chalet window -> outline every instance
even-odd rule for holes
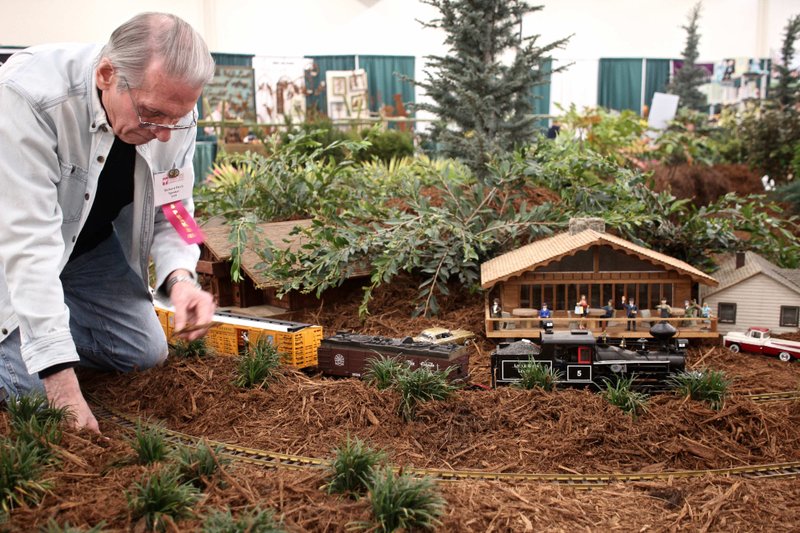
[[[794,306],[780,306],[780,321],[779,323],[781,327],[798,327],[800,320],[800,307]]]
[[[736,324],[736,308],[737,304],[733,303],[726,303],[720,302],[718,305],[718,323],[725,323]]]

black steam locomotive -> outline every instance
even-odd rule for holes
[[[502,344],[491,354],[491,374],[493,386],[508,385],[520,381],[519,364],[533,361],[557,370],[561,376],[558,385],[587,386],[597,389],[605,388],[607,382],[613,384],[621,378],[633,377],[633,388],[646,391],[662,390],[666,388],[666,380],[671,374],[683,371],[685,367],[685,353],[689,341],[685,339],[674,339],[676,329],[668,323],[658,323],[650,329],[651,339],[640,338],[629,345],[612,345],[601,339],[596,339],[591,332],[586,330],[555,332],[545,324],[545,330],[541,335],[540,346],[528,340]]]

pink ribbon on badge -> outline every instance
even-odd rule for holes
[[[184,241],[188,244],[197,244],[201,243],[205,240],[205,236],[195,221],[186,209],[182,202],[175,202],[161,205],[164,214]]]

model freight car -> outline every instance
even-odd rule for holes
[[[666,381],[671,374],[683,371],[685,367],[685,352],[688,342],[684,339],[671,340],[675,333],[675,328],[664,322],[651,327],[650,333],[655,340],[653,344],[644,339],[634,343],[639,349],[631,350],[621,346],[613,346],[597,341],[590,331],[585,330],[558,332],[547,329],[541,335],[540,346],[526,340],[500,345],[491,355],[492,386],[512,384],[520,380],[519,365],[531,361],[543,364],[558,371],[561,376],[558,385],[588,386],[596,389],[605,388],[607,382],[614,383],[621,378],[633,377],[633,387],[639,390],[658,390],[667,388]]]
[[[233,356],[243,353],[249,343],[254,343],[260,338],[266,336],[269,342],[273,344],[281,355],[284,364],[297,368],[308,368],[317,366],[317,351],[322,338],[322,327],[316,325],[242,315],[224,311],[220,311],[214,314],[212,326],[205,338],[207,346],[221,356]],[[172,336],[174,329],[174,311],[172,307],[154,298],[155,310],[168,339]]]
[[[412,368],[426,367],[432,370],[444,370],[452,366],[457,367],[448,375],[452,379],[463,379],[468,376],[469,358],[468,347],[452,344],[439,344],[415,341],[410,337],[399,339],[340,332],[333,336],[323,339],[318,350],[318,369],[326,375],[361,377],[369,360],[381,357],[400,357]]]

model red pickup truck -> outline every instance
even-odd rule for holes
[[[793,359],[800,359],[800,342],[771,338],[769,328],[757,327],[753,327],[748,329],[746,333],[736,332],[729,333],[723,337],[723,344],[732,351],[737,353],[743,351],[773,356],[777,356],[782,361],[787,362]]]

